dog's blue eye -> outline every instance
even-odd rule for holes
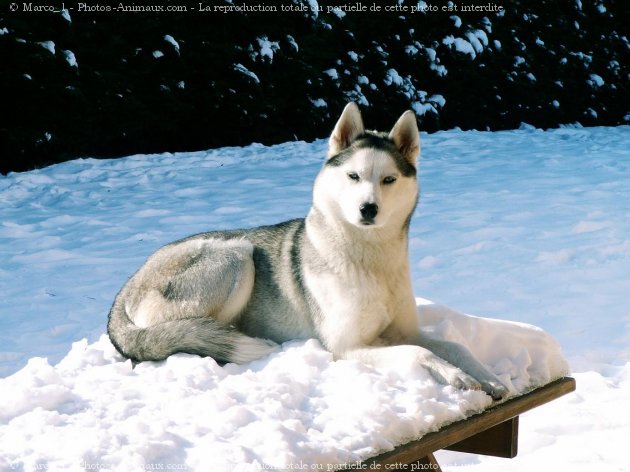
[[[354,172],[350,172],[349,174],[348,172],[348,176],[351,180],[355,181],[359,181],[360,179],[359,175],[358,174]]]
[[[388,176],[383,179],[383,184],[388,185],[392,184],[396,181],[396,177],[390,176]]]

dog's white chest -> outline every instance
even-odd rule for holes
[[[387,286],[382,284],[372,273],[353,274],[344,277],[337,274],[312,274],[306,277],[308,288],[318,303],[321,313],[316,325],[322,342],[333,352],[363,345],[371,345],[393,320],[393,310],[390,290]]]

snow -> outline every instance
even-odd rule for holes
[[[405,53],[410,56],[414,56],[418,54],[422,48],[422,46],[419,42],[415,41],[414,40],[414,44],[410,44],[406,46],[405,47]]]
[[[443,95],[439,94],[434,94],[436,95],[432,95],[426,99],[429,102],[434,103],[440,107],[444,107],[446,102],[446,100]]]
[[[359,83],[355,85],[353,90],[348,91],[344,94],[347,100],[356,102],[358,105],[367,107],[369,106],[369,102],[363,93],[360,84],[360,77],[358,77],[357,80]]]
[[[437,57],[437,52],[433,48],[425,47],[424,50],[430,62],[430,68],[437,73],[438,76],[446,76],[447,72],[446,68],[438,63],[441,61]]]
[[[326,10],[332,13],[340,19],[342,19],[346,16],[346,12],[341,9],[341,7],[337,6],[329,6]]]
[[[54,42],[49,40],[49,41],[40,42],[36,43],[39,45],[50,52],[50,53],[54,55],[55,53],[55,44]]]
[[[315,18],[317,18],[319,13],[319,9],[320,7],[317,1],[318,0],[307,0],[306,3],[308,4],[309,8],[310,11]]]
[[[383,81],[385,85],[395,87],[399,93],[402,93],[407,99],[411,101],[410,106],[420,117],[427,112],[438,114],[435,105],[444,101],[443,97],[440,95],[433,96],[434,102],[427,101],[428,92],[421,90],[417,90],[409,75],[402,77],[396,69],[391,68],[387,70]]]
[[[311,143],[295,142],[269,147],[257,145],[189,153],[132,156],[115,160],[81,159],[34,171],[0,177],[0,360],[0,410],[0,468],[66,470],[131,470],[169,464],[193,470],[244,471],[300,463],[355,461],[486,407],[490,399],[480,392],[464,392],[436,384],[424,371],[399,365],[384,373],[350,361],[333,361],[316,341],[289,342],[269,357],[244,366],[218,366],[213,360],[178,354],[161,363],[142,363],[134,369],[116,353],[104,334],[107,311],[118,289],[152,251],[172,240],[207,229],[256,226],[305,215],[310,205],[311,184],[325,153],[326,139]],[[438,458],[445,470],[532,470],[536,468],[583,470],[625,470],[628,461],[623,441],[630,435],[630,310],[626,299],[630,289],[630,181],[629,126],[611,128],[567,128],[545,131],[529,128],[491,133],[452,131],[423,135],[420,171],[421,202],[411,224],[410,251],[414,292],[437,303],[417,299],[425,331],[465,343],[516,392],[544,383],[566,371],[560,345],[577,379],[579,391],[522,416],[518,456],[513,461],[440,451]],[[492,318],[473,317],[447,309],[445,305]]]
[[[475,59],[476,55],[475,49],[472,44],[468,41],[464,39],[459,37],[455,38],[454,36],[450,35],[441,40],[443,44],[452,48],[453,47],[459,52],[469,55],[473,59]]]
[[[399,86],[403,85],[404,81],[403,79],[395,69],[391,68],[389,70],[388,68],[386,75],[384,79],[384,83],[387,85],[393,85],[391,84],[399,85]]]
[[[274,41],[270,41],[266,36],[262,36],[258,38],[257,37],[257,41],[259,49],[259,53],[261,57],[265,57],[269,60],[270,64],[273,60],[274,53],[280,49],[279,42]]]
[[[310,100],[314,107],[319,108],[326,107],[328,106],[326,101],[324,99],[320,98],[319,98],[315,100],[311,99]]]
[[[386,58],[389,56],[389,53],[384,50],[381,46],[376,46],[374,49],[378,52],[381,57]]]
[[[472,31],[472,33],[483,45],[484,46],[488,46],[489,42],[486,32],[482,30],[477,29],[477,30]]]
[[[251,79],[256,83],[259,84],[260,80],[257,75],[246,68],[246,67],[239,63],[240,64],[234,64],[233,66],[234,70],[235,70],[245,75]]]
[[[466,37],[476,53],[482,53],[484,46],[488,46],[488,40],[487,36],[484,31],[480,30],[473,30],[475,31],[470,31],[466,33]]]
[[[420,13],[425,13],[428,11],[430,11],[430,5],[429,5],[425,2],[422,0],[421,0],[417,2],[417,8]]]
[[[299,47],[296,41],[293,36],[289,35],[287,35],[286,38],[289,43],[293,49],[297,52],[299,51]]]
[[[338,80],[339,78],[339,76],[337,70],[333,68],[329,68],[331,69],[324,70],[323,73],[327,75],[333,79],[334,80]]]
[[[487,33],[492,33],[492,24],[491,20],[487,17],[483,17],[483,24],[485,29]]]
[[[69,10],[64,8],[61,12],[61,15],[68,23],[72,23],[71,17],[69,11]]]
[[[579,51],[580,52],[570,52],[569,54],[579,59],[586,65],[590,65],[592,61],[592,55],[589,55]]]
[[[590,78],[587,82],[594,88],[598,88],[603,86],[605,82],[604,81],[602,77],[597,74],[592,73],[594,74],[590,74]]]
[[[438,114],[434,104],[427,102],[412,102],[411,105],[412,110],[416,113],[417,116],[423,116],[427,113],[431,113]]]
[[[352,361],[336,361],[314,340],[286,343],[278,353],[244,366],[230,365],[223,368],[211,359],[179,354],[160,363],[141,363],[135,369],[117,353],[105,335],[92,345],[85,340],[75,343],[66,357],[53,368],[44,358],[32,358],[23,370],[0,381],[3,395],[0,401],[0,419],[9,425],[0,428],[5,440],[0,445],[1,457],[14,467],[32,468],[41,463],[61,469],[95,461],[112,470],[131,470],[162,462],[185,464],[188,469],[201,470],[210,466],[214,471],[257,470],[262,466],[285,470],[300,462],[329,465],[359,461],[485,408],[492,400],[480,391],[460,391],[436,383],[425,371],[402,364],[382,373]],[[541,331],[528,325],[464,316],[419,298],[420,314],[432,335],[464,342],[506,382],[512,392],[527,390],[566,373],[567,366],[555,341]],[[28,439],[34,430],[40,435],[35,447]]]
[[[75,56],[73,52],[69,50],[64,50],[64,56],[70,67],[78,67],[78,64]]]
[[[178,54],[180,53],[180,46],[178,42],[170,35],[169,36],[168,34],[164,36],[163,39],[172,45]]]
[[[419,116],[423,116],[427,113],[431,113],[438,114],[436,106],[442,108],[446,103],[446,99],[442,95],[438,94],[432,95],[427,98],[427,92],[421,91],[417,91],[416,94],[420,101],[416,101],[411,103],[411,107],[415,113]]]
[[[609,63],[607,68],[615,73],[615,75],[618,75],[620,70],[620,63],[616,60],[611,60]]]

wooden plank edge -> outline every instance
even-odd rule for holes
[[[570,377],[564,377],[517,397],[511,398],[477,414],[450,424],[433,433],[429,433],[421,438],[397,447],[393,451],[389,451],[364,461],[367,465],[378,464],[410,463],[420,458],[425,457],[434,452],[456,443],[541,405],[574,391],[576,387],[575,379]]]

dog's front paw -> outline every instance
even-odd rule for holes
[[[471,376],[460,369],[445,361],[437,357],[433,357],[425,366],[434,379],[443,384],[452,386],[459,389],[468,390],[481,390],[482,386],[478,381]]]
[[[481,381],[481,386],[482,390],[492,397],[496,401],[501,400],[507,397],[509,393],[509,389],[504,385],[498,380]]]

